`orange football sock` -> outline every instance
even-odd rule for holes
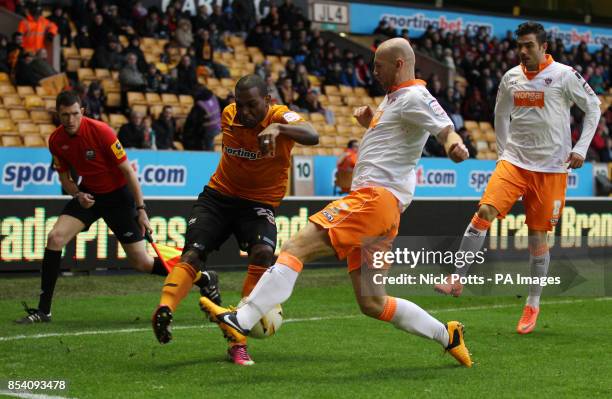
[[[247,274],[243,283],[242,294],[242,298],[246,297],[250,294],[262,275],[266,272],[268,268],[266,267],[254,265],[249,265],[248,267]]]
[[[165,305],[171,308],[172,311],[175,311],[182,299],[189,293],[196,275],[196,271],[190,264],[183,262],[179,262],[173,269],[166,279],[162,291],[162,295],[160,301],[160,305]]]

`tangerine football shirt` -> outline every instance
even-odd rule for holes
[[[272,123],[292,124],[304,122],[300,115],[290,110],[285,105],[271,105],[263,121],[255,128],[248,128],[240,124],[236,116],[236,104],[230,104],[224,109],[221,122],[223,135],[222,142],[222,156],[216,171],[209,181],[209,186],[225,195],[247,199],[277,207],[285,194],[288,182],[291,151],[294,145],[294,140],[281,134],[277,137],[274,157],[263,157],[259,148],[258,134]]]

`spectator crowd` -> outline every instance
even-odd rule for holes
[[[255,72],[267,81],[272,100],[297,111],[322,113],[328,122],[333,122],[335,116],[319,102],[320,91],[313,81],[328,85],[341,85],[366,88],[373,96],[381,94],[372,76],[370,60],[349,50],[340,50],[334,42],[324,39],[318,29],[311,29],[309,20],[291,0],[262,0],[256,9],[254,0],[237,0],[200,5],[193,15],[185,11],[181,0],[172,0],[164,10],[155,6],[145,7],[141,1],[93,0],[72,2],[70,7],[54,6],[49,16],[43,18],[41,5],[35,0],[3,0],[6,7],[26,17],[18,30],[9,38],[0,35],[0,71],[9,73],[16,85],[35,85],[43,78],[56,73],[47,60],[44,41],[58,34],[62,45],[94,49],[89,67],[117,71],[123,92],[132,91],[185,94],[194,96],[194,105],[183,129],[177,129],[172,109],[166,107],[157,119],[134,112],[120,132],[127,147],[173,149],[173,141],[181,141],[185,148],[210,150],[215,135],[219,133],[218,114],[224,105],[233,100],[229,97],[218,99],[206,88],[199,85],[199,76],[222,78],[230,77],[230,70],[215,57],[224,52],[231,52],[230,33],[243,35],[246,46],[257,46],[264,54],[289,57],[282,71],[275,73],[267,60],[255,65]],[[385,37],[401,36],[410,40],[418,54],[434,58],[463,79],[454,79],[444,88],[438,75],[417,71],[417,76],[428,81],[428,88],[452,118],[457,130],[469,141],[468,133],[462,130],[464,120],[492,121],[497,86],[505,71],[518,63],[515,39],[510,31],[504,39],[489,36],[484,28],[472,34],[439,30],[430,27],[419,37],[410,38],[407,29],[400,32],[383,20],[373,33],[379,36],[372,49]],[[550,43],[549,51],[557,61],[571,65],[584,76],[597,94],[606,93],[610,87],[610,48],[606,45],[591,54],[585,43],[567,49],[559,39]],[[589,155],[591,159],[610,160],[610,130],[612,126],[612,110],[608,109],[603,116]],[[90,116],[98,118],[105,112],[105,94],[100,84],[94,81],[86,88],[71,75],[75,87],[81,92]],[[167,40],[158,62],[168,65],[168,71],[161,71],[156,63],[148,63],[140,46],[143,36]],[[573,138],[578,139],[582,117],[577,110],[573,112]],[[428,145],[425,155],[440,156],[440,148]],[[118,39],[121,34],[129,39],[125,47]],[[122,105],[127,112],[124,97]]]

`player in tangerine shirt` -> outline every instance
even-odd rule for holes
[[[243,286],[242,297],[248,296],[260,277],[272,263],[276,244],[275,209],[283,198],[287,188],[291,151],[295,143],[317,145],[319,136],[312,126],[284,105],[271,105],[266,83],[258,75],[246,75],[238,81],[235,88],[236,102],[226,107],[222,115],[223,147],[221,159],[216,171],[194,205],[189,219],[184,252],[179,263],[168,276],[163,287],[159,306],[153,314],[153,330],[159,342],[165,344],[172,339],[170,328],[174,311],[189,291],[197,271],[205,268],[208,253],[218,249],[233,233],[241,249],[249,253],[248,273]],[[234,363],[242,365],[254,365],[246,349],[246,339],[238,342],[230,342],[228,353]],[[220,303],[220,295],[217,287],[211,290],[201,290],[202,294],[216,303]]]

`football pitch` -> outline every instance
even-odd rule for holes
[[[367,318],[359,313],[345,269],[305,269],[292,297],[284,306],[285,323],[275,337],[265,340],[250,340],[250,352],[256,362],[254,367],[240,367],[227,362],[225,355],[225,342],[216,326],[205,320],[197,305],[198,294],[194,289],[175,314],[174,340],[164,347],[158,344],[150,328],[150,317],[158,302],[162,278],[137,274],[59,278],[51,324],[18,326],[11,321],[24,315],[20,302],[26,298],[35,307],[39,281],[38,277],[0,279],[0,367],[0,396],[5,393],[7,380],[67,380],[69,389],[62,391],[36,391],[41,397],[99,398],[318,397],[453,398],[474,397],[518,398],[612,397],[612,298],[544,297],[537,329],[532,335],[520,336],[514,332],[525,298],[511,297],[473,297],[451,298],[433,295],[408,298],[430,311],[441,321],[458,319],[466,325],[466,342],[476,363],[471,370],[461,367],[435,343],[403,332],[386,323]],[[244,272],[220,272],[224,304],[237,304]]]

